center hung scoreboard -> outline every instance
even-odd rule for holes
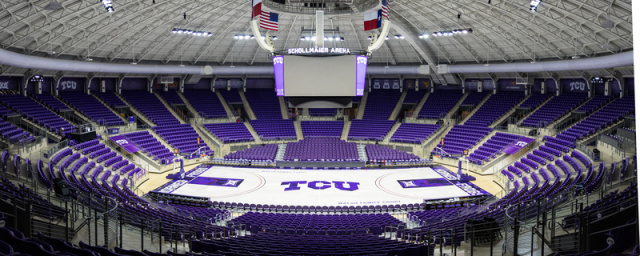
[[[274,72],[277,96],[296,97],[344,97],[363,96],[364,92],[368,57],[361,55],[279,55],[273,57]],[[301,48],[304,49],[315,49],[321,53],[333,48]]]

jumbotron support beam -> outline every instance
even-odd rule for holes
[[[273,43],[270,37],[272,36],[268,35],[264,37],[266,38],[269,37],[267,40],[263,39],[261,35],[259,30],[258,21],[253,19],[250,23],[251,28],[256,40],[257,41],[259,46],[265,50],[270,52],[271,53],[275,52],[275,47],[274,49]]]

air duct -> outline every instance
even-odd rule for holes
[[[238,66],[234,67],[224,66],[189,66],[167,65],[141,65],[121,64],[68,60],[31,56],[0,49],[0,64],[16,67],[45,70],[103,73],[149,74],[224,75],[268,75],[273,74],[273,66]],[[449,65],[445,68],[438,68],[437,74],[460,73],[494,73],[517,72],[546,72],[576,70],[590,70],[629,66],[633,65],[633,51],[620,53],[601,57],[530,63],[481,64],[459,65]],[[418,65],[414,66],[368,66],[367,75],[431,75],[428,65]]]

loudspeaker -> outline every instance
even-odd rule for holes
[[[70,186],[61,178],[57,178],[55,179],[54,180],[54,190],[56,194],[57,195],[65,197],[70,196]]]

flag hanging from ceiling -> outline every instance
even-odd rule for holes
[[[382,19],[382,10],[378,10],[369,13],[365,13],[364,18],[364,30],[366,31],[374,29],[381,27]]]
[[[252,0],[252,14],[251,19],[252,19],[261,14],[261,10],[262,0]]]
[[[279,17],[278,13],[261,11],[260,18],[260,27],[265,29],[270,30],[278,31],[278,21]]]
[[[382,2],[382,16],[388,19],[389,21],[389,0],[381,0]]]

